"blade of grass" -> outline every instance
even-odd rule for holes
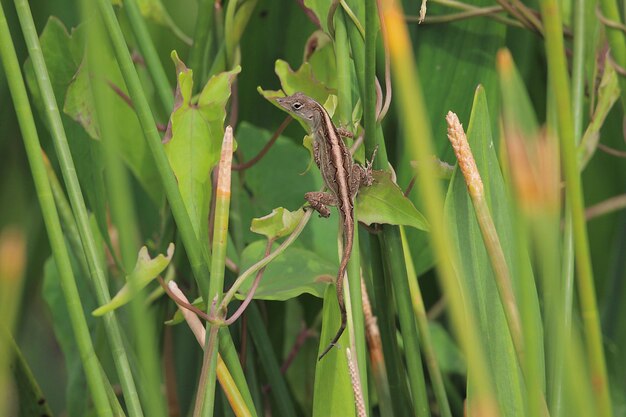
[[[112,222],[117,226],[118,235],[123,267],[126,272],[132,271],[135,264],[139,247],[138,228],[133,199],[133,194],[126,169],[114,148],[115,139],[111,127],[115,125],[115,121],[108,109],[115,105],[106,94],[108,87],[105,83],[106,77],[100,69],[106,68],[106,59],[110,53],[106,48],[106,36],[101,22],[95,21],[88,26],[87,45],[87,66],[89,73],[93,75],[90,80],[103,150],[105,166],[105,178]],[[153,325],[156,321],[153,313],[148,311],[145,301],[146,291],[141,291],[141,296],[135,297],[130,306],[132,328],[136,347],[138,366],[141,371],[137,374],[139,378],[143,403],[147,415],[158,417],[165,417],[166,405],[161,390],[162,377],[158,349],[158,344]],[[84,18],[88,16],[90,4],[84,0],[81,4]],[[137,285],[136,280],[128,280],[130,290]]]
[[[405,354],[409,379],[409,385],[413,402],[414,410],[417,416],[430,416],[426,384],[421,357],[417,329],[414,316],[411,309],[411,303],[407,280],[407,275],[399,229],[389,225],[383,225],[381,241],[383,252],[387,255],[383,262],[386,277],[392,280],[396,304],[400,322],[400,326],[405,346]],[[387,167],[387,154],[379,124],[376,119],[376,91],[375,87],[376,59],[376,40],[378,29],[378,16],[376,2],[372,1],[366,3],[365,16],[365,75],[364,90],[365,144],[366,154],[370,155],[379,144],[379,156],[374,162],[374,168]]]
[[[407,270],[409,291],[411,296],[413,310],[415,315],[420,336],[421,345],[423,346],[426,363],[437,402],[439,407],[441,417],[450,417],[452,416],[442,374],[439,367],[428,324],[428,320],[419,284],[418,279],[410,252],[409,246],[403,225],[400,230]]]
[[[87,263],[82,246],[77,226],[69,203],[65,195],[62,187],[54,170],[50,164],[50,162],[44,154],[44,162],[54,198],[55,203],[60,217],[62,227],[64,234],[72,253],[75,254],[77,260],[80,266],[82,272],[86,277],[89,273]]]
[[[565,351],[565,340],[570,337],[570,332],[574,279],[574,266],[573,233],[571,213],[571,207],[566,200],[565,207],[564,229],[561,252],[561,267],[560,280],[562,284],[561,292],[556,295],[561,298],[561,312],[564,337],[554,337],[555,353],[553,357],[552,371],[548,387],[549,408],[553,417],[561,417],[564,413],[563,395],[564,357],[558,353]],[[572,109],[574,121],[574,129],[575,141],[579,145],[583,132],[585,90],[585,70],[584,66],[586,58],[585,43],[585,35],[588,16],[585,5],[586,0],[576,0],[573,11],[574,19],[573,25],[574,39],[572,66]]]
[[[98,6],[123,76],[128,89],[152,155],[154,159],[169,203],[186,251],[195,278],[201,293],[204,296],[208,294],[209,276],[208,261],[209,257],[207,251],[206,242],[198,242],[178,188],[177,182],[164,151],[158,131],[148,103],[118,22],[110,2],[106,0],[98,0]]]
[[[349,300],[347,303],[348,313],[351,317],[348,326],[353,354],[352,361],[356,361],[365,408],[369,411],[369,397],[366,356],[365,325],[363,311],[363,305],[361,287],[361,268],[358,233],[356,226],[353,240],[353,248],[350,260],[348,266],[348,280],[349,284],[348,288]]]
[[[58,158],[72,208],[77,224],[91,276],[98,300],[101,305],[108,303],[110,299],[105,271],[101,265],[95,240],[90,227],[89,218],[76,173],[76,169],[74,165],[57,104],[51,84],[27,0],[16,0],[15,5],[27,45],[46,110],[46,114],[52,133],[53,141]],[[138,417],[143,415],[125,348],[122,339],[121,331],[114,312],[104,315],[104,324],[111,347],[113,357],[130,415],[134,417]]]
[[[171,111],[174,103],[173,91],[158,55],[138,6],[135,0],[124,0],[124,8],[128,17],[130,24],[151,77],[160,100],[163,109],[168,116]]]
[[[493,393],[493,387],[473,316],[465,312],[463,299],[464,285],[463,277],[457,277],[454,267],[456,263],[450,249],[449,234],[443,219],[443,200],[432,164],[424,164],[423,170],[418,177],[422,199],[427,217],[431,225],[430,240],[437,259],[437,268],[444,291],[449,300],[452,323],[463,348],[472,367],[469,375],[476,389],[476,396],[471,404],[473,410],[478,409],[486,415],[500,415]],[[415,64],[407,27],[399,4],[392,0],[387,0],[382,3],[382,15],[389,32],[388,35],[393,74],[396,78],[399,113],[406,130],[406,137],[415,139],[406,142],[413,159],[419,160],[422,156],[432,155],[433,149],[430,124],[426,115],[421,91],[416,74]]]
[[[361,291],[363,295],[363,310],[366,329],[366,334],[370,351],[370,362],[375,385],[380,413],[381,417],[388,417],[393,416],[393,410],[387,372],[383,353],[379,327],[378,328],[377,318],[373,316],[372,309],[364,279],[361,279]]]
[[[225,263],[228,235],[228,229],[231,187],[231,170],[234,138],[231,126],[226,126],[217,173],[217,185],[215,195],[214,224],[212,246],[211,278],[209,284],[209,289],[205,299],[212,301],[207,303],[207,313],[212,314],[217,313],[220,317],[226,312],[220,311],[214,312],[212,307],[220,305],[223,294]],[[203,403],[201,415],[197,413],[198,409],[197,404],[194,414],[209,417],[213,415],[216,375],[218,344],[217,346],[218,325],[209,323],[207,327],[208,338],[205,345],[205,353],[203,361],[203,375],[206,370],[206,365],[209,364],[208,372],[205,377],[200,379],[197,396],[203,396]]]
[[[286,417],[297,416],[288,388],[280,371],[280,366],[277,360],[269,337],[256,303],[252,302],[246,313],[249,323],[248,327],[254,343],[257,349],[257,355],[270,384],[272,388],[271,392],[275,399],[278,412],[277,414]]]
[[[248,386],[247,378],[243,371],[237,351],[227,328],[221,328],[218,335],[219,341],[220,354],[225,365],[236,385],[239,392],[243,398],[249,411],[252,413],[253,417],[257,416],[255,404]]]
[[[377,121],[376,116],[376,103],[377,99],[376,92],[376,41],[378,30],[378,20],[379,18],[377,5],[378,0],[374,1],[369,1],[365,3],[365,49],[363,62],[355,61],[355,66],[358,68],[360,64],[364,66],[364,80],[362,84],[364,89],[361,94],[364,106],[364,123],[365,133],[364,142],[366,155],[370,155],[378,144],[382,147],[379,149],[380,155],[373,163],[374,169],[382,169],[386,168],[387,155],[382,134],[379,134],[380,130],[380,125]],[[358,39],[357,42],[353,42],[352,48],[355,49],[361,43]],[[357,69],[357,74],[361,73]]]
[[[211,43],[211,29],[213,22],[214,7],[218,6],[215,0],[201,0],[198,4],[197,18],[195,27],[194,40],[190,53],[189,62],[189,66],[196,74],[197,79],[201,81],[205,79],[206,71],[205,65],[207,52]],[[198,82],[195,88],[200,88],[204,83]]]
[[[365,331],[364,327],[360,280],[360,264],[358,244],[358,227],[354,227],[353,247],[348,266],[349,296],[351,309],[347,312],[351,319],[348,324],[351,344],[354,352],[353,360],[357,363],[359,376],[366,407],[369,411],[368,402],[368,389],[366,363]],[[340,124],[346,126],[350,124],[353,110],[352,89],[353,80],[352,75],[352,61],[350,57],[350,47],[343,10],[339,10],[334,16],[335,36],[335,54],[337,66],[338,106],[337,116]],[[353,216],[356,218],[356,208]]]
[[[394,297],[404,344],[404,351],[409,379],[409,384],[416,416],[430,416],[429,406],[425,380],[415,319],[412,309],[408,280],[399,229],[395,226],[383,225],[382,242],[383,250],[387,255],[384,261],[386,278],[392,281]]]
[[[395,322],[395,307],[392,295],[391,282],[385,279],[381,251],[380,240],[376,237],[370,237],[370,254],[372,270],[372,286],[369,292],[371,301],[376,315],[380,332],[385,364],[388,371],[387,374],[389,390],[391,397],[391,403],[394,411],[393,415],[414,415],[407,383],[406,369],[401,362],[401,356],[397,342]]]
[[[540,4],[545,30],[545,45],[548,64],[548,70],[558,110],[557,114],[562,163],[566,184],[566,191],[571,210],[579,292],[583,321],[585,329],[585,337],[595,390],[598,399],[599,415],[606,417],[612,416],[612,407],[610,398],[605,359],[600,328],[592,266],[591,263],[584,211],[584,200],[580,174],[578,168],[569,81],[563,39],[561,17],[557,0],[541,0]],[[612,51],[626,62],[626,48],[622,43],[622,49],[617,48]],[[603,0],[603,4],[608,2]],[[626,82],[622,77],[622,82]]]
[[[78,349],[80,353],[87,381],[93,400],[96,414],[101,417],[112,417],[113,413],[108,401],[105,387],[102,383],[99,363],[93,347],[71,266],[69,255],[65,243],[53,197],[48,180],[33,116],[27,96],[26,90],[2,5],[0,5],[0,53],[7,78],[8,85],[12,95],[30,166],[37,195],[42,212],[55,262],[59,271],[59,275]]]

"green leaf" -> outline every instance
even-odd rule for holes
[[[411,201],[405,197],[401,189],[391,179],[390,173],[379,171],[373,171],[374,183],[368,187],[362,187],[357,195],[356,200],[358,220],[368,225],[376,223],[410,226],[420,230],[428,231],[428,223],[421,213],[417,210]]]
[[[328,34],[327,16],[332,2],[332,0],[304,0],[304,6],[312,10],[319,21],[322,28]]]
[[[337,73],[334,46],[332,40],[327,34],[320,30],[313,32],[307,41],[307,45],[314,45],[315,49],[313,53],[309,56],[307,61],[311,66],[315,78],[331,89],[335,89],[337,81]]]
[[[331,349],[323,359],[317,362],[315,374],[313,405],[312,417],[340,416],[345,417],[355,416],[354,398],[346,355],[346,348],[349,348],[349,332],[347,328],[335,347]],[[321,354],[337,331],[340,321],[340,316],[335,286],[328,286],[324,294],[324,301],[322,325],[318,353]]]
[[[279,59],[275,65],[275,71],[281,82],[283,89],[288,96],[297,92],[301,92],[312,98],[320,103],[324,103],[330,93],[335,92],[317,79],[313,72],[313,68],[308,62],[304,62],[297,71],[292,70],[288,63]]]
[[[525,415],[525,391],[523,387],[523,380],[513,346],[491,266],[464,179],[457,165],[449,186],[445,204],[445,214],[456,246],[457,256],[469,293],[464,296],[472,312],[478,319],[479,329],[483,339],[489,341],[483,345],[492,374],[497,399],[505,416]],[[469,143],[485,187],[485,193],[507,262],[512,267],[513,287],[517,289],[515,269],[516,250],[509,199],[493,144],[490,121],[484,89],[480,86],[476,91],[471,117],[467,133]],[[536,296],[526,308],[534,308],[538,312],[538,301]],[[475,388],[471,384],[468,388],[468,397],[471,402]],[[472,373],[471,364],[468,364],[468,372]],[[537,327],[542,325],[537,321]]]
[[[455,111],[461,120],[467,120],[471,107],[474,90],[478,84],[484,85],[491,110],[497,121],[498,83],[495,67],[496,52],[505,44],[507,29],[505,25],[490,19],[466,19],[441,25],[430,25],[417,28],[416,56],[424,96],[427,100],[427,108],[436,144],[436,154],[441,157],[452,154],[446,136],[447,127],[443,116],[450,110]],[[428,14],[432,16],[451,12],[449,8],[433,3],[428,5]],[[471,4],[476,7],[491,6],[491,0],[474,0]],[[493,121],[491,127],[496,129],[497,123]]]
[[[138,0],[138,5],[141,13],[145,18],[170,29],[174,35],[175,35],[181,40],[189,45],[192,43],[192,39],[188,36],[177,26],[160,0]]]
[[[118,123],[111,127],[115,148],[126,164],[155,204],[159,205],[164,197],[158,173],[148,149],[140,126],[134,111],[111,86],[118,88],[122,94],[126,94],[125,85],[116,62],[107,49],[103,48],[102,53],[108,55],[107,68],[101,70],[101,74],[107,74],[106,80],[93,77],[84,64],[84,38],[82,25],[78,27],[69,34],[63,24],[53,16],[48,21],[39,38],[58,106],[63,109],[62,119],[81,185],[91,209],[95,213],[101,233],[108,240],[104,185],[102,176],[103,165],[99,140],[99,132],[90,85],[91,82],[108,82],[106,93],[110,95],[110,102],[120,104],[107,109]],[[39,92],[30,61],[24,64],[28,84],[39,112],[44,115]]]
[[[240,67],[211,77],[200,94],[197,103],[192,102],[193,72],[185,66],[174,50],[171,56],[176,66],[177,86],[175,104],[164,140],[165,151],[177,179],[180,191],[197,236],[201,242],[208,242],[208,217],[211,193],[210,173],[219,160],[219,155],[224,133],[224,122],[226,114],[225,106],[230,96],[230,86],[235,77],[240,71]]]
[[[287,95],[291,95],[297,92],[301,92],[320,103],[325,103],[329,95],[336,91],[328,87],[315,76],[311,64],[307,62],[303,63],[299,69],[295,72],[286,61],[278,59],[275,64],[275,71],[281,82],[282,89]],[[264,90],[259,87],[259,91],[264,97],[273,102],[272,98],[277,97],[284,97],[283,91]]]
[[[85,128],[86,131],[92,139],[99,139],[100,135],[95,117],[95,107],[88,74],[84,69],[84,64],[81,64],[77,71],[73,80],[68,87],[67,94],[63,109],[63,112],[71,117]]]
[[[252,232],[264,235],[269,239],[275,239],[286,236],[292,232],[304,215],[304,210],[301,208],[294,212],[292,212],[282,207],[280,207],[275,209],[269,214],[260,218],[256,218],[252,219],[251,230]]]
[[[276,300],[283,301],[306,293],[322,298],[327,285],[333,282],[337,269],[337,265],[329,262],[309,250],[291,246],[267,266],[259,285],[254,295],[254,299]],[[257,241],[247,246],[242,253],[241,269],[245,270],[262,258],[265,252],[266,241]],[[237,297],[243,299],[252,285],[254,278],[250,277],[241,287]]]
[[[94,212],[100,230],[106,241],[110,245],[106,215],[106,208],[102,161],[100,143],[91,139],[80,126],[62,113],[62,119],[73,159],[82,190],[90,209]],[[58,108],[63,109],[67,90],[75,81],[74,77],[82,61],[82,49],[84,45],[81,29],[75,29],[70,35],[65,27],[57,18],[50,17],[40,36],[40,43],[57,103]],[[48,122],[30,58],[23,64],[27,83],[34,100],[35,105],[47,126]],[[44,143],[44,149],[50,148],[48,144]]]
[[[174,252],[174,244],[170,243],[167,251],[167,255],[159,254],[154,258],[150,258],[147,247],[143,246],[139,251],[136,264],[134,269],[126,278],[126,283],[114,297],[110,302],[94,310],[92,314],[95,316],[101,316],[126,304],[138,293],[164,270],[169,264]]]

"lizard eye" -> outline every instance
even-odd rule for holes
[[[304,105],[299,102],[295,102],[294,104],[293,102],[292,108],[293,106],[294,110],[300,110],[303,106]]]

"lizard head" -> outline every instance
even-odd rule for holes
[[[296,92],[294,95],[276,99],[277,103],[286,110],[300,118],[313,128],[319,123],[321,122],[320,105],[314,100],[302,93]]]

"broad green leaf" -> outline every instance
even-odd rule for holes
[[[420,230],[428,231],[428,224],[426,220],[409,199],[404,196],[398,185],[393,182],[389,173],[380,171],[374,171],[374,183],[368,187],[362,187],[357,195],[356,200],[358,220],[368,225],[376,223],[410,226]]]
[[[495,282],[490,262],[485,249],[482,237],[464,179],[457,166],[454,172],[448,191],[445,206],[445,213],[456,247],[457,257],[469,294],[465,294],[470,312],[477,317],[482,340],[489,341],[483,345],[495,385],[496,395],[504,416],[514,416],[525,415],[525,394],[522,377]],[[491,126],[484,89],[480,86],[476,92],[472,113],[467,133],[468,140],[485,187],[485,193],[507,262],[511,268],[514,288],[517,289],[515,278],[517,277],[515,240],[513,236],[513,220],[509,201],[493,144]],[[536,292],[526,308],[531,308],[539,313]],[[475,388],[470,385],[468,389],[468,397],[471,402]],[[541,327],[541,323],[537,320],[537,326]],[[470,363],[468,372],[472,372]]]
[[[214,76],[207,82],[199,96],[197,103],[192,102],[193,72],[185,66],[174,50],[171,57],[176,66],[177,80],[176,100],[164,140],[165,151],[178,181],[178,186],[196,234],[201,242],[208,242],[208,217],[211,193],[210,173],[219,160],[219,155],[224,133],[225,106],[230,96],[230,86],[235,77],[240,71],[240,67]]]
[[[297,71],[292,70],[288,63],[280,59],[276,61],[275,71],[280,80],[284,91],[289,95],[293,94],[296,92],[301,92],[321,103],[325,102],[329,94],[333,93],[333,91],[317,79],[313,73],[312,66],[307,62],[303,63]]]
[[[306,249],[291,246],[267,266],[254,296],[255,299],[276,300],[283,301],[306,293],[322,298],[327,284],[332,283],[337,272],[337,264],[330,263],[313,252]],[[242,253],[241,266],[242,271],[246,269],[261,259],[265,253],[266,241],[257,241],[247,246]],[[238,297],[244,299],[254,280],[254,275],[244,282],[239,291]]]
[[[275,209],[269,214],[260,218],[252,219],[251,230],[252,232],[264,235],[269,239],[274,239],[286,236],[292,232],[299,222],[304,214],[304,210],[302,208],[294,212],[292,212],[282,207],[280,207]]]
[[[63,112],[71,117],[77,122],[82,125],[92,139],[97,139],[101,136],[98,130],[98,125],[96,120],[95,109],[88,73],[83,68],[83,64],[81,64],[67,90],[67,94],[63,109]]]
[[[40,43],[58,108],[62,109],[66,100],[66,93],[71,85],[76,82],[74,78],[82,62],[82,50],[84,46],[82,30],[76,28],[70,35],[65,27],[57,18],[50,17],[40,36]],[[103,167],[100,144],[89,137],[81,127],[66,115],[62,114],[62,119],[70,149],[82,190],[89,206],[95,215],[102,234],[109,244],[106,214],[105,192],[103,176]],[[24,65],[26,80],[35,105],[47,127],[48,120],[31,62],[29,58]],[[50,146],[44,142],[44,149],[48,150]]]
[[[279,59],[275,64],[275,71],[281,82],[282,89],[287,95],[291,95],[297,92],[301,92],[320,103],[325,103],[329,95],[335,91],[324,84],[324,83],[318,80],[313,72],[311,64],[307,62],[303,63],[301,67],[295,71],[291,68],[287,62]],[[259,88],[259,92],[267,99],[285,96],[281,91],[263,90]]]
[[[83,27],[78,27],[69,34],[61,22],[55,18],[50,18],[40,37],[42,48],[55,94],[59,107],[63,109],[63,119],[64,125],[82,188],[98,220],[101,231],[107,237],[106,220],[102,174],[103,168],[99,141],[91,139],[99,139],[99,131],[89,82],[107,82],[106,94],[110,95],[109,101],[119,104],[108,109],[118,123],[111,127],[112,137],[116,150],[155,204],[159,205],[162,201],[163,193],[158,173],[148,149],[135,112],[112,87],[119,89],[122,94],[127,94],[124,82],[115,60],[107,49],[103,48],[102,53],[108,56],[106,68],[99,68],[97,74],[89,73],[84,61]],[[26,61],[25,68],[28,84],[39,110],[44,114],[38,90],[30,62]],[[106,79],[102,79],[102,74],[106,74]]]
[[[126,277],[126,283],[112,299],[110,302],[94,310],[92,314],[95,316],[101,316],[122,306],[129,302],[138,293],[161,273],[169,264],[174,252],[174,244],[170,243],[167,251],[167,255],[159,254],[154,258],[150,258],[147,247],[143,246],[139,251],[136,264],[133,271]]]
[[[334,46],[332,41],[329,36],[319,29],[313,33],[307,41],[307,45],[314,45],[315,49],[313,53],[306,60],[311,66],[315,78],[330,88],[336,89],[337,76],[335,56]],[[305,54],[310,52],[306,50]]]
[[[447,154],[449,160],[453,160],[453,154],[450,150],[446,136],[445,114],[450,110],[456,111],[461,120],[467,120],[472,103],[475,86],[480,84],[485,86],[490,109],[495,118],[491,125],[492,129],[497,127],[498,82],[495,67],[495,58],[497,50],[505,45],[507,26],[490,19],[465,19],[443,25],[424,25],[416,26],[413,36],[419,73],[436,144],[436,154],[442,157]],[[434,16],[449,13],[451,9],[434,3],[428,3],[428,16]],[[478,7],[493,5],[490,0],[474,0],[471,4]],[[408,14],[417,14],[419,8],[417,4]]]
[[[334,348],[330,350],[323,359],[316,362],[312,417],[342,416],[347,417],[356,415],[354,398],[345,350],[349,347],[349,331],[347,328]],[[318,356],[325,349],[339,327],[340,321],[340,316],[335,286],[328,286],[324,294],[324,304],[321,335],[319,341]]]
[[[327,20],[328,14],[332,1],[333,0],[304,0],[304,6],[312,10],[317,18],[323,30],[328,34],[328,29]]]

